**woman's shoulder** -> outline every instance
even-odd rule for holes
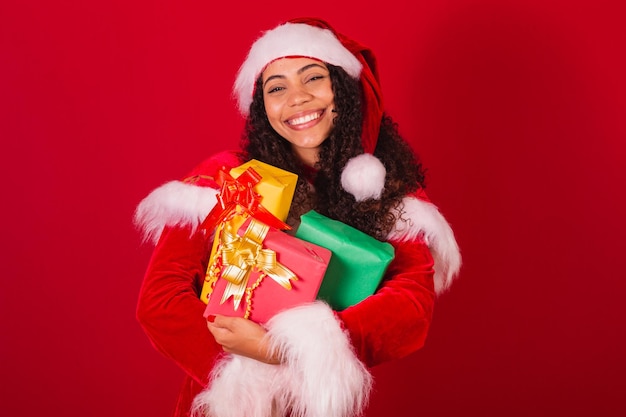
[[[410,197],[415,198],[422,201],[427,202],[431,202],[426,192],[423,187],[419,187],[417,190],[407,196]]]
[[[396,223],[393,229],[389,234],[387,238],[390,242],[423,241],[430,249],[435,262],[435,288],[438,294],[449,288],[460,269],[462,261],[460,251],[452,227],[436,205],[431,202],[423,188],[416,191],[404,197],[401,203],[395,210]]]
[[[241,153],[237,151],[222,151],[203,160],[193,168],[181,179],[169,181],[155,188],[136,207],[134,215],[134,223],[141,232],[145,241],[156,243],[165,227],[178,226],[191,228],[192,231],[196,230],[202,221],[209,213],[217,201],[216,197],[219,187],[215,179],[220,170],[230,171],[230,169],[241,164]]]
[[[217,185],[213,179],[217,174],[219,170],[229,171],[230,169],[240,165],[244,162],[240,151],[232,150],[227,150],[214,154],[203,160],[189,171],[182,181],[201,186],[217,187]]]

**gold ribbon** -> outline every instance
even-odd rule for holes
[[[235,310],[239,307],[243,295],[248,291],[248,302],[251,297],[251,293],[265,276],[269,276],[286,290],[291,290],[291,280],[297,280],[297,276],[289,269],[277,261],[276,251],[262,247],[263,241],[269,231],[270,227],[250,217],[250,222],[243,236],[237,235],[237,229],[233,221],[223,223],[223,228],[217,232],[221,232],[219,236],[219,253],[221,260],[220,265],[221,277],[228,281],[220,302],[221,305],[232,296]],[[258,271],[261,275],[253,287],[247,289],[249,279],[251,271]],[[251,306],[249,305],[245,317],[249,316]],[[218,278],[214,275],[213,279]]]

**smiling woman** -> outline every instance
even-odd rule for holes
[[[136,209],[136,222],[157,244],[142,284],[137,311],[138,319],[155,346],[184,370],[188,376],[179,398],[176,416],[192,413],[223,417],[260,416],[313,416],[346,417],[360,414],[367,404],[372,382],[370,367],[408,355],[422,347],[430,327],[435,296],[449,288],[460,267],[461,259],[452,229],[424,193],[424,172],[418,158],[399,134],[395,122],[384,112],[374,56],[370,50],[334,30],[328,23],[318,19],[295,19],[263,34],[252,47],[239,72],[234,89],[246,125],[241,150],[223,152],[206,159],[182,181],[173,181],[152,192]],[[313,210],[329,218],[344,223],[376,239],[390,243],[395,255],[374,295],[344,309],[335,311],[327,302],[317,301],[279,312],[265,324],[243,318],[214,315],[203,318],[204,305],[199,297],[209,261],[213,230],[205,233],[201,224],[215,205],[219,173],[253,159],[298,175],[295,192],[286,221],[295,230],[303,215]],[[232,402],[233,391],[247,394]]]

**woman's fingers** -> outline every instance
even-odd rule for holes
[[[239,317],[235,317],[217,315],[207,317],[207,325],[209,330],[213,335],[217,343],[219,343],[226,352],[242,355],[268,363],[278,363],[277,358],[270,356],[265,338],[267,331],[264,327],[250,320]]]

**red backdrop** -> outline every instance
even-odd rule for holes
[[[377,51],[387,107],[429,168],[428,192],[455,229],[465,259],[461,276],[451,291],[440,298],[428,342],[422,351],[374,370],[377,387],[367,416],[626,416],[623,398],[626,368],[624,222],[624,152],[626,99],[623,16],[610,2],[458,0],[440,2],[386,1],[380,10],[364,8],[361,1],[284,5],[267,2],[217,4],[206,1],[119,1],[97,2],[4,0],[0,6],[0,114],[3,241],[0,298],[0,416],[170,416],[182,373],[153,349],[134,319],[135,300],[151,248],[142,245],[131,221],[135,205],[153,188],[182,174],[212,152],[237,145],[241,122],[229,94],[236,70],[257,32],[295,15],[318,15]]]

